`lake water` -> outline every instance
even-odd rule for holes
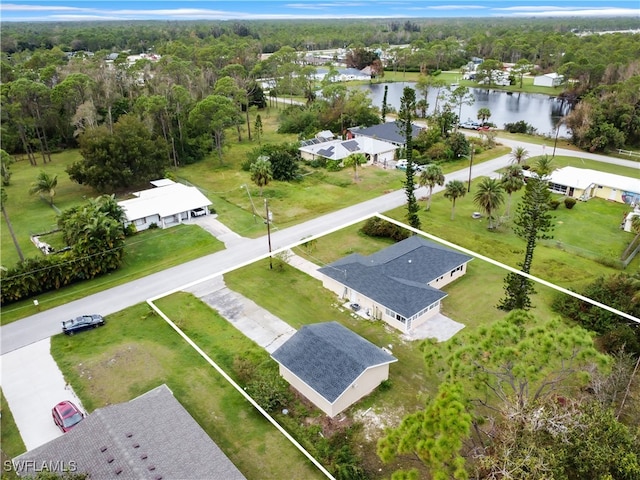
[[[523,120],[537,129],[538,134],[555,136],[556,127],[561,118],[572,110],[568,104],[555,97],[540,94],[520,93],[512,93],[498,90],[475,88],[469,88],[470,92],[476,100],[472,106],[463,105],[460,116],[461,122],[470,119],[477,121],[477,113],[480,108],[489,108],[491,115],[489,122],[493,123],[500,129],[504,128],[504,123],[512,123]],[[415,88],[415,82],[396,82],[365,85],[357,88],[369,91],[374,106],[381,107],[384,95],[384,86],[388,85],[387,103],[398,110],[400,106],[400,99],[405,87]],[[427,113],[432,114],[436,106],[437,94],[436,89],[431,89],[427,100],[429,105]],[[569,133],[564,125],[560,125],[559,137],[570,137]],[[416,91],[416,100],[420,100],[421,96]],[[437,100],[439,107],[443,104],[443,100]],[[445,89],[439,90],[442,94]]]

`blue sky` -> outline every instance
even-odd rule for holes
[[[362,18],[453,17],[508,17],[633,16],[638,17],[640,27],[640,0],[347,0],[341,1],[277,0],[251,1],[247,0],[225,1],[180,0],[136,1],[109,0],[105,1],[83,0],[0,0],[0,20],[5,21],[56,21],[129,20],[232,20],[255,19]]]

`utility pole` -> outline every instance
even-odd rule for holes
[[[552,158],[555,158],[556,149],[558,138],[560,125],[562,122],[562,120],[560,120],[557,125],[556,128],[556,132],[555,136],[554,145],[553,151]]]
[[[472,143],[471,147],[470,160],[469,169],[468,188],[468,193],[470,193],[471,188],[472,170],[473,158],[475,147]]]
[[[244,184],[240,187],[245,189],[247,193],[252,207],[252,211],[254,219],[254,223],[257,223],[257,214],[255,206],[253,201],[248,187],[247,184]]]
[[[271,212],[269,211],[268,202],[267,198],[264,199],[266,214],[266,220],[268,235],[268,241],[269,261],[270,269],[272,269],[272,262],[271,251],[272,251],[270,234]]]

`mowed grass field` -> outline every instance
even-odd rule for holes
[[[60,335],[53,338],[51,350],[67,381],[71,383],[88,412],[114,403],[127,401],[165,382],[180,402],[248,479],[306,479],[323,478],[315,467],[265,419],[164,321],[144,303],[109,316],[107,327],[71,337]],[[158,302],[159,306],[219,364],[232,375],[234,359],[243,356],[262,356],[268,360],[266,353],[208,307],[188,294],[178,294]]]

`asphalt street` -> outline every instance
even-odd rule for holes
[[[0,353],[5,354],[61,332],[61,321],[86,313],[110,314],[207,277],[224,272],[264,257],[268,251],[267,236],[256,239],[246,239],[231,245],[225,250],[145,277],[27,317],[21,320],[0,327]],[[271,240],[273,250],[299,243],[310,237],[333,231],[376,213],[381,213],[403,205],[406,200],[404,189],[393,192],[285,229],[272,231]],[[511,160],[509,154],[472,166],[472,177],[495,176],[497,170],[509,164]],[[637,162],[570,150],[557,149],[555,154],[589,159],[639,169]],[[526,147],[531,156],[552,153],[552,146],[543,146],[498,139],[500,143],[513,147],[520,146]],[[466,168],[446,175],[446,182],[455,179],[467,182],[470,170]],[[417,197],[427,195],[427,188],[416,189]],[[434,193],[441,191],[444,187],[435,187]]]

